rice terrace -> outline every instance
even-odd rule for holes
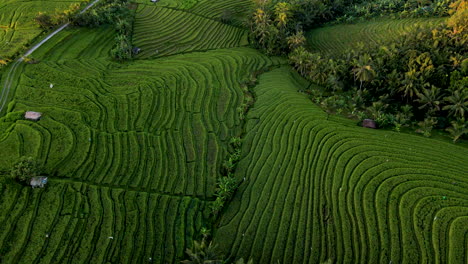
[[[452,263],[468,264],[468,1],[464,0],[215,0],[3,0],[0,5],[0,264],[21,263]]]

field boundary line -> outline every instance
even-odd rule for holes
[[[163,192],[147,188],[135,187],[128,186],[124,185],[115,185],[103,183],[96,183],[88,180],[69,178],[61,177],[59,178],[53,178],[49,179],[50,182],[61,183],[80,183],[85,184],[91,186],[95,186],[107,188],[112,189],[120,189],[126,191],[142,192],[150,194],[155,194],[163,196],[176,197],[184,198],[185,197],[194,199],[199,200],[203,202],[212,202],[217,198],[215,197],[208,198],[201,195],[190,195],[174,194],[167,192]]]

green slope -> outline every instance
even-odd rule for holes
[[[327,120],[326,114],[312,104],[303,94],[296,92],[305,86],[289,68],[281,68],[260,76],[256,89],[257,99],[255,106],[248,115],[248,129],[243,148],[243,157],[236,172],[237,178],[246,180],[222,217],[214,238],[227,255],[254,259],[254,263],[319,263],[330,260],[334,263],[462,263],[467,257],[468,248],[466,243],[468,206],[468,150],[454,145],[399,133],[361,128]]]
[[[95,29],[74,29],[60,33],[34,55],[42,62],[23,66],[14,98],[16,104],[10,111],[38,111],[44,114],[39,123],[18,119],[0,143],[0,148],[9,153],[0,157],[0,170],[7,171],[20,155],[34,156],[44,164],[46,173],[52,176],[49,185],[44,191],[0,183],[0,222],[7,228],[0,229],[0,263],[63,263],[69,261],[87,263],[142,263],[151,258],[153,262],[173,263],[182,258],[185,250],[203,225],[208,225],[209,204],[214,200],[215,183],[223,160],[227,153],[227,141],[241,132],[239,116],[236,110],[244,98],[239,82],[247,79],[251,72],[279,63],[251,49],[237,48],[174,56],[152,60],[142,60],[124,64],[113,63],[107,55],[114,35],[109,28]]]
[[[141,58],[148,58],[197,51],[208,50],[218,48],[227,48],[247,45],[247,31],[243,29],[224,24],[220,22],[187,12],[163,7],[141,5],[138,9],[135,23],[134,44],[142,50],[138,57]]]
[[[379,44],[388,42],[397,39],[405,33],[420,26],[426,26],[435,25],[443,22],[446,18],[413,18],[401,19],[379,18],[374,20],[363,22],[358,22],[354,24],[344,24],[322,27],[309,31],[306,35],[309,47],[312,51],[328,53],[330,52],[339,53],[345,52],[346,50],[354,47],[360,43],[366,46],[370,44]]]

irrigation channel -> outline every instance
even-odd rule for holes
[[[16,72],[19,66],[24,60],[25,57],[30,55],[36,50],[53,37],[64,29],[69,26],[70,23],[66,23],[48,35],[42,40],[30,49],[22,56],[17,59],[12,65],[8,73],[3,86],[2,85],[2,90],[0,96],[0,112],[1,114],[8,100],[9,93],[11,89]],[[79,13],[81,14],[85,12],[101,0],[95,0],[88,5]]]

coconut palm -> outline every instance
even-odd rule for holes
[[[302,31],[300,30],[293,35],[288,37],[287,40],[290,50],[293,50],[299,47],[303,46],[306,41],[306,39],[304,36]]]
[[[291,15],[291,8],[289,4],[289,3],[284,2],[280,2],[275,5],[274,12],[276,18],[275,20],[277,23],[278,28],[285,28]]]
[[[446,104],[443,108],[443,110],[447,110],[449,111],[449,115],[456,117],[464,118],[465,116],[465,112],[468,111],[468,89],[464,88],[465,89],[456,90],[451,94],[453,95],[443,98],[446,103]]]
[[[440,110],[439,103],[440,105],[440,89],[432,85],[431,89],[424,89],[422,93],[417,92],[417,94],[418,99],[414,100],[422,105],[418,108],[421,109],[427,109],[430,114],[430,115]]]
[[[452,126],[446,129],[450,134],[452,138],[454,143],[456,143],[464,134],[468,134],[468,128],[464,118],[453,121],[451,123]]]
[[[364,55],[359,57],[359,59],[354,61],[354,67],[352,70],[355,80],[361,81],[360,82],[360,89],[362,89],[362,86],[364,82],[368,82],[372,80],[376,75],[376,74],[371,65],[371,58],[368,54],[364,54]]]
[[[211,242],[208,242],[208,236],[204,235],[202,241],[199,242],[194,240],[192,249],[186,249],[186,253],[190,259],[182,261],[180,263],[191,264],[220,264],[223,262],[222,258],[218,256],[216,249],[217,246]]]

